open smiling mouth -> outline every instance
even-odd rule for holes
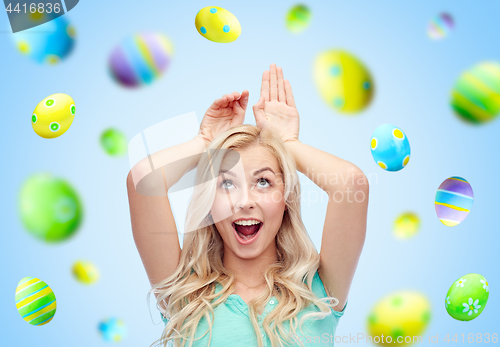
[[[233,229],[238,240],[241,244],[248,244],[254,241],[257,237],[257,236],[263,225],[263,223],[248,226],[238,225],[234,224],[236,223],[232,223]]]

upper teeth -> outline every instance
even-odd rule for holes
[[[261,222],[256,220],[251,220],[243,221],[245,220],[242,220],[238,221],[233,222],[238,225],[247,225],[245,226],[258,224]]]

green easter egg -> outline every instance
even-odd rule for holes
[[[306,29],[309,25],[311,20],[311,12],[308,7],[302,4],[293,6],[287,13],[285,22],[288,30],[294,33],[299,33]]]
[[[474,319],[479,316],[485,307],[489,296],[489,285],[486,279],[481,275],[473,273],[464,276],[455,281],[451,286],[446,296],[445,303],[446,310],[451,317],[461,321],[469,321]]]
[[[16,308],[23,319],[31,325],[40,326],[49,323],[56,313],[56,298],[52,290],[45,282],[33,277],[24,277],[18,284],[15,295]]]
[[[122,132],[118,130],[113,128],[109,128],[102,133],[100,140],[101,145],[104,150],[108,155],[113,156],[119,156],[124,155],[127,151],[127,147],[128,145],[126,136]]]
[[[30,234],[43,241],[50,243],[54,243],[63,241],[69,238],[77,231],[82,219],[82,205],[76,192],[69,183],[62,179],[54,177],[50,174],[46,173],[36,174],[27,179],[21,189],[19,197],[19,202],[20,214],[23,225]]]
[[[500,64],[493,62],[483,62],[464,72],[457,81],[452,91],[451,106],[457,115],[463,120],[469,123],[476,124],[481,124],[489,122],[496,118],[500,112]]]

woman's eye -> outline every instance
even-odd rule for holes
[[[228,189],[230,187],[229,185],[233,185],[233,182],[230,180],[225,180],[221,182],[220,187],[224,189]],[[264,178],[260,178],[258,181],[259,183],[262,182],[269,184],[267,185],[269,186],[261,185],[261,187],[266,188],[271,186],[271,184],[269,180]],[[226,185],[227,182],[228,185]]]
[[[229,188],[226,186],[225,187],[225,183],[229,182],[232,186],[232,181],[230,180],[225,180],[220,184],[220,188],[221,187],[225,189]]]
[[[268,184],[269,184],[270,187],[270,181],[268,179],[262,178],[258,180],[260,181],[259,182],[265,181],[264,182]]]

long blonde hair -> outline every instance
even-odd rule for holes
[[[339,301],[333,297],[319,299],[312,291],[313,276],[319,267],[319,255],[305,228],[300,216],[300,185],[295,161],[283,142],[274,132],[260,129],[254,125],[244,124],[232,128],[221,134],[211,142],[205,155],[198,161],[196,183],[208,182],[219,174],[213,163],[222,161],[220,157],[232,150],[243,150],[255,145],[264,147],[277,158],[283,176],[286,207],[281,226],[276,236],[277,262],[268,267],[264,273],[266,284],[265,290],[249,303],[249,316],[258,340],[259,347],[263,346],[256,315],[263,309],[270,298],[274,295],[278,300],[279,304],[267,314],[263,322],[264,329],[273,347],[282,346],[282,338],[289,342],[289,334],[295,334],[296,330],[298,313],[312,303],[318,307],[321,311],[305,314],[299,322],[301,333],[303,321],[308,318],[321,319],[329,315]],[[192,199],[188,208],[186,220],[186,230],[193,230],[184,235],[179,265],[173,274],[159,283],[154,285],[148,294],[157,293],[157,307],[164,316],[169,319],[160,339],[156,341],[166,347],[168,341],[173,341],[175,346],[186,346],[186,341],[190,340],[192,346],[197,326],[203,316],[208,321],[211,341],[214,308],[225,301],[235,290],[235,275],[223,266],[224,244],[215,224],[206,222],[212,217],[208,214],[216,193],[215,183],[210,184],[197,184],[194,189]],[[223,287],[219,293],[215,294],[216,281],[220,283]],[[289,321],[290,331],[286,331],[283,325],[283,321]],[[167,309],[162,309],[161,302]]]

